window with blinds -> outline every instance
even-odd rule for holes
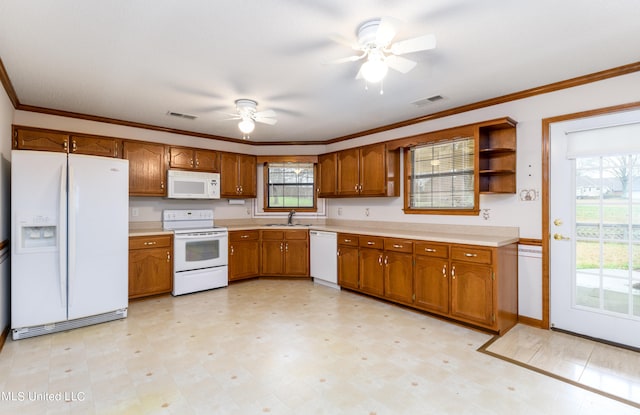
[[[408,178],[408,187],[407,210],[476,210],[475,183],[475,141],[473,137],[465,137],[442,142],[436,142],[413,147],[409,151],[410,174]]]
[[[268,163],[264,166],[267,170],[266,174],[267,182],[267,202],[264,210],[270,209],[272,210],[285,209],[315,209],[314,163]]]

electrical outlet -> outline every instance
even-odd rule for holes
[[[365,208],[365,212],[364,212],[367,217],[370,215],[370,210],[369,208]]]
[[[132,208],[131,211],[131,216],[134,217],[138,217],[139,215],[139,208]]]
[[[342,208],[338,208],[337,212],[338,216],[341,216],[342,214]]]

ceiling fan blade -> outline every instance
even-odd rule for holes
[[[360,47],[357,42],[348,39],[340,35],[334,34],[328,37],[333,41],[337,43],[348,47],[354,50],[360,50]]]
[[[265,111],[260,111],[255,113],[254,116],[256,117],[260,117],[275,118],[277,115],[275,111],[273,110],[263,110]]]
[[[277,119],[268,117],[256,116],[254,119],[255,122],[262,123],[270,125],[274,125],[277,123]]]
[[[386,18],[381,19],[376,36],[376,45],[380,47],[385,47],[389,45],[395,36],[397,32],[396,28],[398,21],[389,17],[384,17]]]
[[[417,37],[400,41],[397,42],[391,45],[390,49],[391,53],[398,55],[420,51],[432,49],[436,48],[436,39],[435,35],[431,34],[421,36]]]
[[[343,63],[352,62],[359,60],[365,57],[366,55],[367,54],[363,54],[361,55],[355,55],[330,61],[329,64],[339,64]]]
[[[385,61],[389,67],[397,71],[402,73],[406,73],[413,69],[417,64],[416,62],[399,56],[391,55],[385,59]]]

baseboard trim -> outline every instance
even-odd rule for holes
[[[4,329],[0,335],[0,352],[1,352],[8,336],[10,331],[10,328],[8,324]]]
[[[526,325],[538,328],[544,328],[543,325],[543,321],[529,317],[523,316],[518,316],[518,322]]]

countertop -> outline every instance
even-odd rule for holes
[[[299,229],[323,231],[418,240],[447,243],[466,244],[493,247],[499,247],[519,242],[518,228],[430,224],[399,223],[362,221],[356,227],[353,222],[347,223],[311,224],[296,224],[292,226],[282,225],[269,225],[252,221],[245,221],[245,223],[225,223],[219,220],[215,225],[227,227],[229,231],[283,229]],[[131,222],[129,236],[145,236],[163,234],[172,234],[172,231],[163,230],[160,222]]]

